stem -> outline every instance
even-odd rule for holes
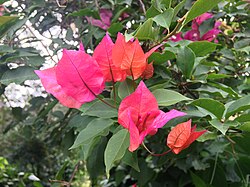
[[[144,143],[145,142],[142,142],[142,146],[151,154],[149,155],[156,156],[163,156],[170,152],[172,149],[170,149],[162,153],[158,154],[154,153],[148,149]]]
[[[145,6],[142,0],[138,0],[143,11],[144,15],[146,15],[146,11]]]
[[[177,23],[176,27],[171,31],[173,32],[171,32],[164,37],[158,42],[152,46],[151,46],[149,50],[155,47],[163,42],[169,38],[177,33],[177,32],[181,27],[183,22],[186,18],[186,13],[183,17],[178,20],[177,19]]]
[[[136,85],[134,77],[132,70],[132,66],[130,69],[130,70],[132,78],[133,83],[134,91],[136,90]]]
[[[212,174],[211,179],[209,184],[212,184],[214,177],[216,169],[218,157],[218,152],[216,155],[215,162]]]
[[[50,57],[52,61],[55,61],[53,62],[57,63],[53,58],[48,49],[43,43],[40,39],[39,41],[41,44],[43,46]],[[26,27],[35,38],[37,38],[35,34],[32,30],[33,29],[29,28],[29,27],[26,23],[25,25]]]
[[[112,81],[113,89],[113,93],[114,99],[115,107],[117,107],[116,100],[116,94],[115,83],[116,82]]]

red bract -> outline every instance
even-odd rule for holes
[[[172,110],[166,113],[160,110],[159,110],[156,98],[154,96],[148,89],[145,84],[141,81],[135,92],[128,96],[121,102],[118,113],[118,122],[125,128],[129,130],[130,134],[130,142],[129,151],[133,152],[137,149],[147,135],[154,135],[157,131],[157,129],[162,127],[170,120],[176,117],[185,115],[185,113],[176,110]]]
[[[147,64],[146,68],[142,74],[141,78],[142,77],[144,79],[148,79],[152,77],[153,75],[154,70],[153,63],[149,63],[151,64]]]
[[[180,124],[179,124],[172,129],[167,138],[167,146],[176,154],[177,154],[181,151],[186,148],[198,138],[203,134],[207,131],[206,130],[195,132],[196,128],[196,125],[191,128],[191,120],[188,121]]]
[[[125,41],[125,37],[120,33],[118,33],[116,41],[112,51],[112,57],[114,65],[126,71],[126,74],[133,77],[133,79],[138,79],[142,74],[146,68],[147,64],[147,59],[159,46],[156,47],[146,53],[144,53],[137,38],[135,41],[131,41],[131,40],[127,42]]]
[[[104,88],[104,78],[102,73],[98,65],[94,59],[83,51],[83,46],[80,46],[80,51],[70,50],[63,50],[63,54],[62,58],[58,63],[56,67],[49,69],[41,71],[35,71],[41,79],[46,91],[52,94],[64,105],[71,108],[79,108],[83,103],[92,101],[97,97],[95,96],[102,92]]]
[[[112,49],[114,45],[114,44],[108,34],[106,34],[106,35],[95,49],[94,52],[93,56],[99,65],[103,73],[106,82],[107,81],[111,81],[115,82],[120,81],[124,81],[126,78],[126,73],[125,71],[120,69],[120,67],[116,67],[113,63],[112,56]]]

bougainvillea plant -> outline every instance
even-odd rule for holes
[[[157,136],[157,131],[165,125],[171,120],[186,115],[186,113],[173,109],[167,112],[160,110],[157,102],[157,98],[152,94],[143,81],[143,79],[150,79],[154,74],[153,61],[148,63],[148,59],[155,50],[164,51],[163,42],[158,43],[154,45],[149,50],[144,52],[136,35],[127,41],[123,34],[118,33],[114,44],[108,33],[106,34],[94,51],[93,56],[89,55],[84,50],[83,44],[81,43],[78,51],[64,49],[62,57],[55,67],[43,70],[35,70],[36,74],[40,77],[43,85],[47,92],[53,95],[65,106],[71,108],[79,108],[86,103],[96,100],[109,107],[119,111],[116,117],[118,120],[118,124],[128,130],[126,131],[119,130],[125,134],[129,133],[129,142],[123,142],[123,144],[128,145],[128,150],[132,152],[136,151],[141,144],[152,156],[162,156],[171,151],[177,155],[203,134],[207,131],[205,130],[195,132],[196,126],[191,128],[191,120],[177,125],[170,132],[167,138],[167,146],[171,149],[166,152],[157,154],[150,151],[143,142],[147,135],[153,136]],[[216,22],[213,29],[200,36],[199,27],[204,21],[211,18],[213,14],[205,13],[193,19],[192,25],[192,29],[185,34],[184,38],[192,41],[201,40],[213,41],[220,31],[218,28],[221,22]],[[116,94],[123,95],[126,93],[117,93],[115,84],[118,82],[124,83],[126,80],[132,82],[133,92],[123,98],[117,99]],[[107,23],[112,15],[105,10],[101,10],[101,21],[87,18],[92,24],[106,30],[110,23]],[[171,41],[180,41],[181,33],[177,33],[179,25],[186,21],[189,17],[185,15],[184,17],[180,19],[177,25],[177,29],[167,36],[171,37]],[[113,102],[108,101],[100,95],[103,91],[108,89],[104,87],[109,82],[113,82],[111,97],[113,97]],[[112,166],[107,164],[109,155],[105,154],[106,168],[107,174]],[[126,153],[125,149],[120,152]],[[73,148],[80,145],[78,142],[77,146],[73,146]],[[110,162],[113,162],[118,158],[116,158]],[[188,66],[188,62],[187,64],[183,66]]]

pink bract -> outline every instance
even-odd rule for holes
[[[109,27],[111,23],[112,11],[107,9],[100,9],[99,13],[100,15],[101,20],[92,18],[93,17],[86,17],[87,20],[91,25],[96,26],[104,30],[107,30]]]
[[[52,94],[64,105],[71,108],[80,108],[80,106],[86,102],[89,102],[95,99],[97,95],[103,91],[104,87],[104,78],[100,68],[95,60],[89,55],[84,52],[83,45],[80,45],[80,51],[70,50],[63,49],[63,55],[56,67],[41,71],[36,71],[42,82],[47,92]]]
[[[147,88],[143,81],[141,81],[135,92],[128,96],[121,102],[118,113],[118,122],[125,128],[129,130],[130,134],[130,142],[129,151],[133,152],[137,149],[147,135],[153,135],[157,132],[158,128],[162,127],[170,120],[177,117],[183,116],[186,114],[176,110],[172,110],[166,113],[160,110],[159,110],[156,98],[154,96]]]

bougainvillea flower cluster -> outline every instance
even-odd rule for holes
[[[64,105],[71,108],[80,108],[82,104],[92,101],[97,98],[104,102],[98,95],[102,93],[105,87],[105,82],[123,82],[129,75],[135,84],[135,80],[139,78],[146,79],[152,77],[154,69],[152,63],[148,64],[147,59],[159,46],[154,47],[149,51],[145,53],[139,43],[138,39],[126,42],[125,37],[119,32],[115,44],[107,33],[94,51],[93,56],[86,53],[81,43],[79,50],[63,50],[63,56],[55,67],[44,70],[37,70],[34,72],[39,76],[46,91],[53,95]],[[118,123],[128,130],[130,134],[130,140],[129,151],[134,152],[143,143],[144,139],[147,135],[155,135],[160,127],[161,128],[169,121],[174,118],[186,115],[185,113],[174,109],[167,112],[160,110],[156,99],[146,86],[142,80],[133,93],[124,98],[121,102],[118,111]],[[167,145],[173,152],[177,154],[182,150],[189,146],[192,142],[206,131],[195,132],[195,127],[191,128],[191,120],[189,122],[177,125],[169,134],[167,141]]]
[[[138,79],[139,77],[150,78],[153,74],[153,66],[147,63],[147,59],[158,47],[158,46],[146,53],[144,53],[138,41],[139,40],[125,42],[125,37],[121,34],[119,32],[117,40],[114,45],[108,34],[101,41],[94,51],[93,57],[85,52],[83,47],[81,44],[79,51],[63,49],[63,56],[55,67],[41,71],[37,70],[34,72],[39,76],[46,91],[53,95],[65,106],[71,108],[80,108],[80,106],[86,102],[93,101],[96,97],[99,94],[104,90],[105,82],[113,81],[114,82],[120,81],[120,82],[125,80],[127,76],[133,75],[133,79]]]
[[[118,113],[118,122],[125,128],[130,132],[130,142],[129,151],[133,151],[137,149],[147,135],[154,135],[158,129],[162,127],[170,120],[177,117],[184,116],[185,113],[175,110],[171,110],[166,113],[160,110],[159,110],[156,98],[154,96],[147,88],[143,81],[141,81],[135,92],[128,96],[121,102]]]
[[[209,30],[201,36],[200,31],[199,29],[202,23],[207,20],[213,18],[213,15],[210,13],[205,13],[195,18],[192,22],[192,29],[188,31],[185,33],[183,39],[182,37],[182,33],[179,33],[171,37],[170,39],[175,42],[185,39],[186,40],[197,41],[201,41],[206,40],[211,42],[213,41],[217,43],[219,41],[216,39],[217,35],[222,31],[218,28],[221,24],[221,22],[220,21],[216,21],[214,24],[214,25],[213,29]]]

